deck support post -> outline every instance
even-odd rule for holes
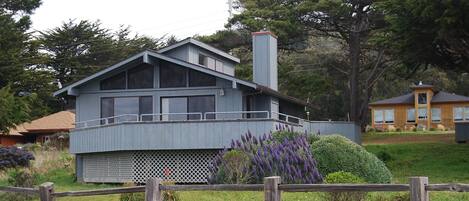
[[[53,201],[52,193],[54,193],[54,187],[53,183],[49,182],[48,182],[41,184],[39,187],[39,191],[40,201]]]
[[[281,192],[278,187],[281,182],[281,178],[278,176],[271,176],[273,177],[268,177],[264,178],[264,187],[265,201],[280,201],[281,199]]]
[[[162,182],[162,180],[158,178],[151,178],[146,181],[145,192],[145,201],[163,201],[162,196],[160,189],[160,186]]]
[[[428,184],[428,177],[412,177],[409,179],[410,187],[410,193],[411,201],[429,201],[429,193],[426,189],[426,187]]]

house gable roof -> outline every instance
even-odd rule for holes
[[[431,100],[431,103],[442,103],[461,102],[469,102],[469,97],[464,96],[450,93],[443,91],[436,91],[434,95]],[[415,100],[414,97],[414,93],[409,93],[404,95],[387,99],[381,100],[368,104],[372,106],[377,105],[382,105],[403,104],[414,104]]]
[[[189,37],[176,43],[163,48],[157,51],[157,53],[163,53],[179,47],[189,43],[209,51],[228,59],[234,62],[239,63],[240,63],[240,59],[221,50],[212,46],[199,41],[195,39]]]
[[[240,84],[245,86],[262,92],[278,98],[298,104],[303,105],[307,105],[307,103],[301,100],[288,96],[282,94],[267,87],[257,84],[253,82],[240,79],[233,76],[229,75],[210,69],[198,64],[191,63],[164,55],[152,50],[147,50],[128,58],[125,60],[102,70],[94,74],[76,82],[56,91],[53,95],[56,96],[65,92],[69,94],[73,95],[75,88],[81,86],[110,72],[121,67],[126,64],[132,61],[142,58],[144,63],[149,63],[149,56],[159,59],[163,60],[186,67],[198,71],[233,82],[233,85]]]
[[[377,101],[369,104],[370,105],[380,105],[397,104],[413,104],[414,102],[414,95],[413,93],[409,93],[404,95],[391,98]]]
[[[75,128],[75,113],[71,111],[59,111],[61,112],[54,113],[34,120],[30,122],[26,122],[18,125],[14,128],[10,129],[8,135],[15,136],[23,136],[31,133],[52,132],[70,131],[71,129]]]

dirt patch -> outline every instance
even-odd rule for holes
[[[433,142],[442,143],[440,142],[452,144],[455,143],[455,139],[454,134],[432,134],[430,135],[400,135],[378,136],[368,136],[364,137],[363,142],[364,145],[369,144],[390,144],[411,143],[431,143]]]

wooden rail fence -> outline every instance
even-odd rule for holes
[[[429,201],[429,191],[469,192],[469,184],[428,184],[428,177],[413,177],[409,178],[409,184],[281,184],[281,178],[277,176],[264,178],[264,184],[230,184],[208,185],[162,185],[162,180],[156,178],[148,180],[145,186],[113,188],[79,191],[55,192],[53,183],[48,182],[40,185],[38,189],[30,188],[8,187],[0,187],[0,192],[6,192],[19,193],[33,195],[39,195],[40,201],[52,201],[57,197],[107,195],[115,194],[145,192],[145,201],[162,201],[162,191],[168,190],[175,191],[264,191],[264,201],[281,201],[281,192],[401,192],[405,191],[409,192],[411,201]]]

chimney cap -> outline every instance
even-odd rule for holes
[[[261,35],[270,35],[275,38],[278,39],[278,37],[276,35],[269,31],[266,30],[262,30],[257,32],[252,32],[252,36]]]

